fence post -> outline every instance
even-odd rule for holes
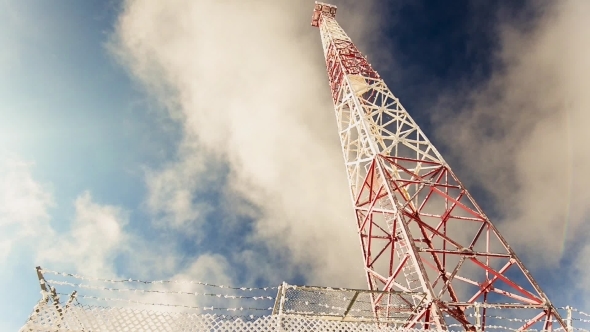
[[[282,327],[282,321],[284,310],[284,305],[286,294],[287,287],[287,283],[283,282],[281,286],[279,291],[280,297],[278,312],[278,332],[280,332],[283,330]]]
[[[477,302],[475,302],[474,305],[474,310],[475,324],[475,328],[477,332],[481,332],[482,331],[482,327],[480,309],[480,304]]]
[[[566,306],[567,318],[566,317],[567,332],[573,332],[572,319],[572,309],[570,306]]]
[[[51,295],[48,289],[47,288],[46,282],[42,273],[42,270],[40,266],[37,266],[36,269],[37,275],[39,280],[41,291],[43,301],[46,303],[48,302]]]

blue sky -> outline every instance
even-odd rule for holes
[[[0,198],[0,278],[11,301],[0,303],[0,330],[15,330],[23,324],[39,296],[34,267],[40,265],[73,272],[152,279],[186,275],[206,281],[224,280],[237,285],[275,285],[282,281],[362,288],[364,282],[333,116],[318,31],[308,26],[313,2],[297,1],[268,5],[262,0],[251,4],[177,0],[165,5],[147,1],[4,1],[0,4],[0,89]],[[403,1],[396,3],[374,0],[363,5],[338,0],[338,20],[390,86],[493,218],[544,287],[559,305],[586,305],[579,295],[587,290],[586,269],[590,251],[586,245],[590,177],[583,172],[590,163],[590,152],[584,144],[588,123],[586,89],[590,72],[583,30],[588,4],[572,0],[556,6],[514,1],[510,7],[456,0],[453,5]]]
[[[3,160],[15,160],[33,163],[28,169],[36,181],[45,185],[45,190],[51,193],[53,202],[48,208],[51,226],[59,232],[66,232],[75,213],[73,200],[85,190],[91,191],[94,198],[104,204],[113,204],[128,207],[141,219],[141,209],[136,209],[141,203],[144,186],[141,171],[142,164],[156,161],[167,153],[167,147],[175,138],[175,134],[157,125],[143,96],[134,88],[126,74],[105,50],[105,43],[116,19],[117,5],[101,1],[80,3],[24,1],[2,2],[2,42],[5,46],[1,63],[0,92],[3,101],[0,150]],[[19,305],[8,310],[18,309],[15,315],[5,316],[2,320],[10,324],[12,330],[21,323],[31,299],[37,296],[37,289],[29,287],[34,280],[31,268],[35,264],[31,256],[25,254],[26,244],[10,252],[2,279],[15,285],[9,288]]]
[[[116,6],[90,2],[73,6],[64,2],[53,4],[23,1],[17,3],[5,2],[3,38],[9,46],[3,70],[2,97],[5,102],[3,128],[3,153],[16,153],[25,160],[32,160],[38,165],[32,171],[40,178],[60,184],[57,205],[64,206],[78,193],[89,188],[98,198],[130,206],[138,205],[141,188],[140,162],[157,159],[174,138],[174,134],[158,135],[164,131],[149,114],[149,106],[142,104],[145,98],[133,87],[124,71],[117,65],[105,50],[105,43],[116,17]],[[54,212],[61,213],[62,207]]]

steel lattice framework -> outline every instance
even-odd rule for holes
[[[367,280],[370,290],[389,291],[422,292],[427,294],[426,302],[416,314],[409,317],[405,327],[412,328],[422,321],[425,328],[433,327],[445,331],[448,325],[459,323],[467,330],[486,329],[486,320],[491,321],[490,310],[504,310],[517,319],[525,318],[518,331],[536,327],[551,331],[553,324],[566,329],[566,324],[524,265],[459,180],[440,154],[339,25],[335,19],[336,6],[316,2],[311,24],[320,29],[323,47],[337,122],[364,261]],[[390,317],[395,309],[382,304],[385,293],[373,296],[374,312],[377,319]],[[474,315],[468,315],[466,309],[479,308]]]

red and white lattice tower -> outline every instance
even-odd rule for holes
[[[316,2],[312,20],[313,27],[319,27],[346,169],[358,228],[368,286],[371,290],[426,293],[426,300],[421,303],[412,303],[420,308],[408,319],[406,327],[420,327],[447,330],[449,325],[460,325],[466,330],[488,330],[501,313],[513,322],[520,322],[515,330],[566,328],[566,324],[524,265],[452,171],[448,164],[340,26],[335,19],[336,6]],[[395,314],[395,307],[383,303],[387,293],[372,296],[375,318],[388,318]],[[424,298],[416,297],[416,302]]]

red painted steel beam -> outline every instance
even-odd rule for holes
[[[523,288],[512,281],[502,274],[498,272],[474,258],[471,258],[472,261],[479,266],[493,274],[503,281],[523,294],[527,297],[535,301],[536,303],[541,304],[543,301],[532,294]]]

